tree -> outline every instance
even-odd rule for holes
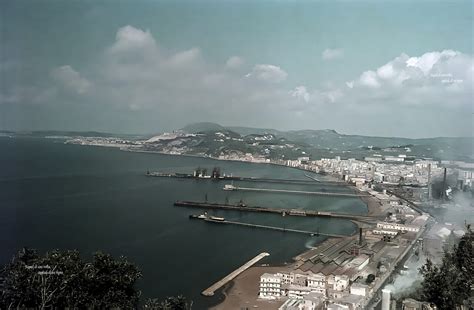
[[[366,283],[368,284],[372,283],[375,279],[375,275],[374,274],[370,274],[367,276]]]
[[[34,250],[25,248],[17,253],[10,263],[4,266],[1,271],[0,278],[2,290],[0,297],[0,308],[72,308],[110,308],[133,309],[137,307],[141,291],[135,290],[135,282],[142,276],[138,268],[123,257],[115,259],[111,255],[98,252],[94,254],[92,262],[84,262],[80,257],[78,251],[64,251],[54,250],[41,256]]]
[[[474,235],[469,225],[467,230],[464,236],[460,240],[459,244],[453,247],[452,251],[446,251],[440,266],[436,266],[428,259],[426,263],[420,270],[424,278],[422,283],[421,294],[423,299],[436,304],[439,309],[455,309],[462,305],[467,305],[471,297],[471,291],[474,285],[473,275],[474,273],[474,265],[473,261],[474,253],[473,249]]]
[[[161,301],[157,300],[159,299],[148,299],[145,304],[144,307],[145,309],[156,310],[186,310],[191,309],[191,305],[188,305],[187,301],[186,300],[183,296],[180,295],[176,297],[167,297],[165,300]]]

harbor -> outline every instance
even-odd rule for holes
[[[232,280],[240,274],[252,266],[265,257],[269,256],[271,254],[264,252],[263,252],[258,255],[252,259],[247,262],[243,265],[232,272],[202,292],[201,294],[205,296],[213,296],[216,290],[217,290]]]
[[[348,236],[343,235],[324,233],[317,231],[312,231],[293,229],[289,228],[264,225],[249,223],[234,221],[225,220],[224,218],[211,216],[207,216],[207,214],[200,215],[191,215],[190,218],[193,219],[200,219],[208,223],[227,224],[255,228],[271,230],[283,232],[298,233],[313,236],[321,236],[337,238],[342,238]]]
[[[232,185],[228,184],[224,186],[223,190],[232,191],[251,191],[262,192],[283,193],[298,194],[313,195],[326,196],[349,197],[354,197],[369,196],[368,194],[346,193],[336,192],[314,191],[309,191],[289,190],[279,189],[261,188],[257,188],[239,187]]]
[[[271,208],[256,206],[248,206],[244,204],[238,204],[234,205],[230,204],[225,204],[191,201],[178,201],[174,202],[174,206],[181,207],[188,207],[204,209],[213,209],[228,210],[248,212],[252,212],[269,213],[278,214],[282,216],[292,216],[315,217],[338,218],[363,222],[368,222],[372,223],[377,221],[377,219],[371,216],[355,215],[351,214],[330,212],[310,210],[275,208]]]
[[[308,174],[304,174],[309,180],[302,180],[279,178],[251,177],[236,176],[223,174],[222,175],[219,168],[214,168],[210,174],[207,173],[207,169],[201,169],[199,168],[194,170],[192,174],[188,173],[181,173],[153,172],[147,171],[145,175],[149,177],[174,178],[183,179],[205,180],[222,181],[234,181],[255,182],[264,183],[283,184],[306,185],[318,185],[341,186],[347,187],[349,185],[345,182],[339,181],[326,181],[320,180],[315,177]]]

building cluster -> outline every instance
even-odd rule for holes
[[[242,161],[246,162],[259,163],[271,163],[271,160],[267,158],[263,155],[258,155],[250,153],[246,153],[235,151],[234,152],[230,152],[226,154],[223,154],[219,155],[217,159],[222,160]]]
[[[284,310],[345,309],[349,310],[364,309],[375,291],[377,291],[395,269],[400,259],[405,256],[412,247],[419,244],[419,236],[422,232],[429,218],[425,213],[421,215],[395,197],[390,196],[385,193],[376,193],[387,200],[383,205],[388,215],[370,228],[360,229],[358,237],[331,239],[312,249],[296,257],[296,268],[290,272],[281,272],[272,274],[266,273],[261,276],[259,287],[259,297],[265,299],[285,299],[284,303],[279,309]]]
[[[355,183],[360,182],[390,183],[394,184],[405,183],[403,184],[427,185],[431,178],[442,175],[445,169],[440,166],[439,162],[431,160],[415,160],[408,163],[402,161],[374,160],[379,157],[366,157],[365,160],[349,159],[344,160],[337,156],[332,159],[325,158],[311,162],[310,165],[314,167],[314,172],[325,172],[339,177],[347,181]],[[402,156],[398,158],[404,159]]]
[[[67,144],[89,145],[94,146],[120,147],[124,147],[137,146],[143,143],[140,141],[134,141],[120,138],[112,137],[77,137],[68,139],[64,142]]]
[[[361,283],[350,283],[348,275],[331,275],[327,276],[321,273],[315,274],[311,272],[307,272],[295,271],[297,272],[271,274],[267,273],[263,274],[260,279],[260,290],[259,297],[267,299],[275,299],[283,297],[288,297],[288,299],[279,309],[306,309],[310,310],[319,308],[323,305],[330,310],[331,305],[336,305],[347,306],[347,309],[357,309],[361,305],[368,294],[369,286]]]

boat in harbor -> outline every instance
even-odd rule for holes
[[[231,184],[226,184],[223,189],[223,190],[230,191],[235,190],[238,188],[233,185]]]
[[[189,218],[192,219],[206,219],[208,218],[207,213],[206,211],[204,214],[197,215],[195,214],[189,215]]]

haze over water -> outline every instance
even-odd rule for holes
[[[187,215],[201,213],[201,210],[173,207],[175,200],[204,200],[207,192],[209,202],[223,202],[228,198],[230,203],[244,202],[249,205],[284,208],[299,208],[359,214],[367,213],[366,205],[357,198],[325,197],[276,193],[242,192],[226,192],[221,189],[227,183],[207,180],[187,180],[168,178],[152,178],[144,176],[147,170],[154,171],[190,173],[198,166],[210,170],[217,165],[223,173],[241,176],[298,179],[308,180],[300,170],[270,165],[220,161],[202,158],[126,152],[117,149],[63,144],[59,141],[28,138],[0,138],[0,263],[6,263],[19,248],[27,246],[43,251],[54,249],[77,249],[87,258],[97,250],[125,256],[140,267],[144,275],[138,284],[145,297],[161,298],[170,295],[182,294],[193,300],[197,310],[216,302],[221,296],[210,299],[199,296],[201,291],[251,258],[264,251],[272,254],[260,263],[279,263],[290,262],[292,257],[304,251],[306,246],[320,242],[324,238],[226,225],[221,225],[189,220]],[[347,220],[283,217],[275,215],[219,211],[209,213],[231,220],[338,234],[349,234],[355,231],[355,226]],[[345,190],[339,187],[271,184],[236,181],[237,186],[249,187],[282,188],[316,191],[323,188],[329,191]]]

